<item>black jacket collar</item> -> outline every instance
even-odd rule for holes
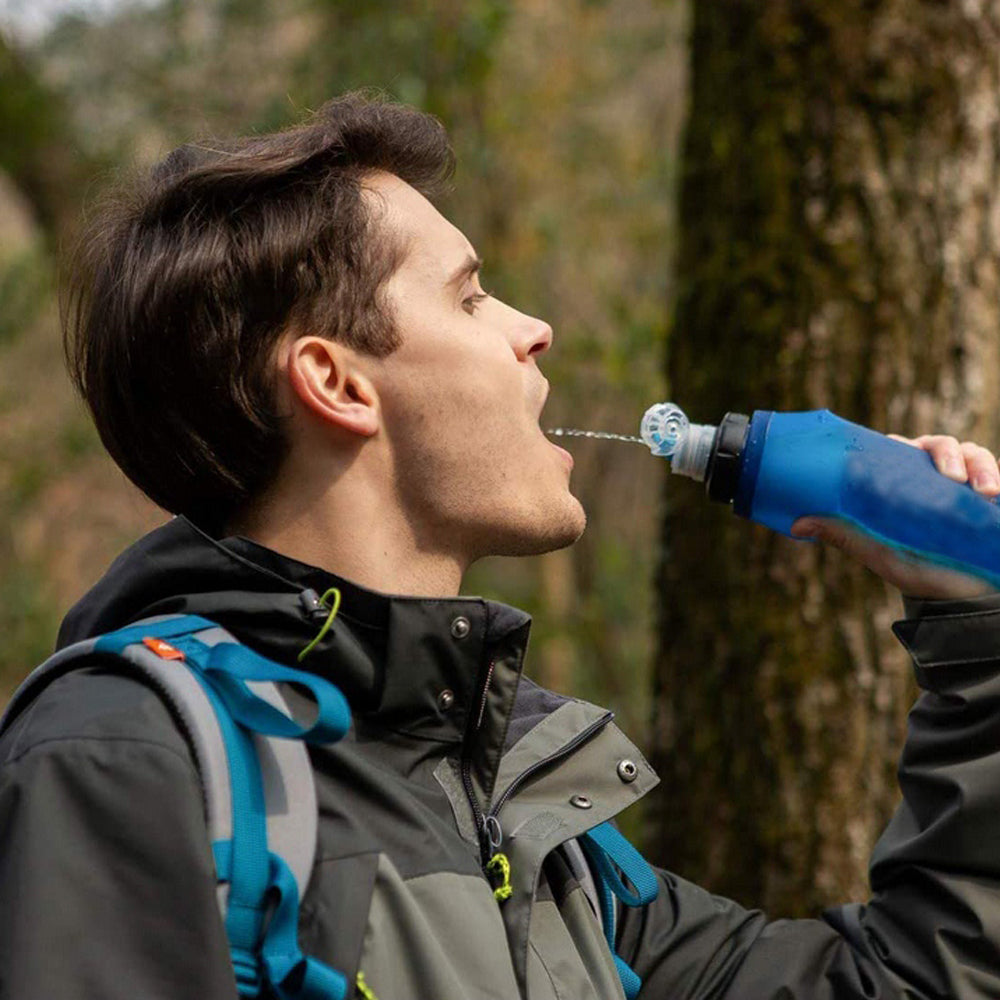
[[[196,613],[217,622],[264,656],[323,675],[341,687],[356,713],[364,716],[367,722],[419,737],[477,746],[477,764],[487,782],[496,766],[518,684],[530,623],[529,615],[505,605],[473,597],[429,599],[386,595],[362,588],[316,567],[291,559],[242,537],[215,539],[184,518],[175,518],[138,541],[118,557],[101,580],[69,611],[59,633],[58,647],[118,628],[143,617],[168,613]],[[332,586],[340,589],[343,603],[329,633],[300,664],[297,655],[319,632],[324,617],[311,613],[306,591],[322,594]]]

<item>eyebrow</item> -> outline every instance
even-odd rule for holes
[[[446,288],[457,284],[480,271],[483,265],[483,260],[477,256],[469,254],[462,263],[447,280]]]

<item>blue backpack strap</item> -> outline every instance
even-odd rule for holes
[[[627,1000],[634,1000],[641,987],[641,979],[615,951],[616,923],[616,901],[631,907],[645,906],[657,897],[659,886],[655,873],[638,851],[609,821],[592,828],[580,838],[580,842],[593,868],[600,902],[603,927]]]
[[[157,690],[177,715],[190,741],[202,781],[208,826],[220,885],[220,907],[229,938],[239,995],[257,997],[266,979],[280,1000],[343,1000],[348,989],[344,975],[299,951],[297,939],[299,900],[305,891],[314,861],[318,818],[311,766],[303,742],[330,742],[340,738],[351,724],[347,702],[336,687],[311,674],[280,666],[250,651],[217,625],[199,616],[175,615],[147,619],[112,633],[62,649],[38,667],[18,688],[0,720],[0,733],[57,677],[91,663],[94,652],[117,656]],[[275,684],[292,681],[311,692],[318,710],[308,725],[294,719]],[[173,659],[183,659],[188,669],[179,669]]]
[[[348,989],[344,975],[301,953],[297,945],[298,904],[306,889],[314,862],[318,816],[312,772],[304,742],[330,742],[340,738],[351,724],[347,702],[336,687],[311,674],[283,667],[254,653],[208,619],[190,615],[168,615],[143,620],[118,631],[64,648],[40,665],[17,689],[0,719],[0,733],[56,678],[93,662],[93,654],[113,655],[151,685],[173,710],[191,744],[202,785],[208,828],[220,884],[219,905],[229,938],[239,995],[257,997],[266,978],[280,1000],[343,1000]],[[308,725],[294,719],[275,684],[292,681],[311,692],[318,710]],[[190,669],[179,669],[173,659],[182,659]]]
[[[199,616],[163,616],[145,620],[96,640],[104,652],[116,652],[148,673],[150,666],[167,670],[169,677],[181,677],[196,689],[203,706],[189,728],[212,739],[225,763],[223,768],[225,795],[214,799],[215,811],[224,813],[225,823],[209,823],[212,842],[231,837],[231,816],[229,767],[216,711],[220,709],[251,735],[262,772],[268,847],[287,861],[296,880],[300,897],[304,896],[313,867],[318,821],[315,787],[303,735],[311,742],[335,740],[350,725],[347,704],[336,687],[310,674],[282,667],[242,647],[229,632]],[[310,727],[295,721],[274,681],[291,680],[313,691],[321,711]],[[192,669],[179,671],[152,653],[143,640],[156,638],[171,641]],[[236,650],[243,650],[253,660],[231,669]],[[208,814],[213,814],[213,799],[209,795]],[[223,913],[228,889],[222,889]]]
[[[227,760],[231,790],[231,836],[212,838],[218,879],[229,888],[224,901],[224,918],[240,996],[257,997],[266,979],[280,1000],[344,1000],[348,986],[342,974],[301,953],[297,945],[298,903],[307,883],[315,849],[317,812],[311,770],[303,742],[330,742],[343,736],[351,722],[347,703],[337,688],[318,677],[271,662],[235,641],[228,633],[202,618],[188,616],[140,623],[100,638],[95,647],[98,651],[145,657],[138,644],[155,649],[157,641],[168,642],[162,655],[183,657],[210,704]],[[292,717],[275,686],[277,682],[294,682],[312,693],[317,709],[313,722],[304,725]],[[292,837],[292,853],[301,855],[302,831],[310,828],[306,874],[295,873],[275,842]]]

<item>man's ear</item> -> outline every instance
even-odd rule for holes
[[[378,396],[371,382],[357,366],[355,352],[341,344],[313,336],[303,336],[294,340],[289,347],[286,367],[289,386],[297,399],[314,417],[351,433],[366,437],[376,434],[379,424]]]

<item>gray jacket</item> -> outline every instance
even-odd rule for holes
[[[335,626],[303,664],[337,683],[350,699],[355,722],[346,740],[311,750],[320,810],[317,863],[301,910],[302,949],[355,978],[360,970],[377,1000],[582,1000],[623,996],[602,930],[563,843],[615,815],[653,787],[658,779],[602,709],[544,691],[520,675],[530,621],[521,611],[479,599],[428,600],[377,595],[242,539],[214,540],[177,518],[128,549],[65,620],[60,646],[154,614],[188,612],[214,619],[262,654],[290,665],[317,631],[300,595],[340,585],[344,600]],[[900,771],[904,801],[872,856],[872,900],[831,909],[817,920],[773,921],[659,870],[660,896],[645,909],[621,909],[617,950],[644,980],[642,998],[777,998],[1000,997],[1000,598],[914,606],[895,632],[912,653],[923,694],[914,710]],[[97,656],[88,668],[53,683],[0,741],[0,998],[80,1000],[232,999],[236,992],[215,897],[215,880],[198,779],[185,739],[159,696]],[[484,817],[511,863],[512,897],[498,903],[482,867]]]

